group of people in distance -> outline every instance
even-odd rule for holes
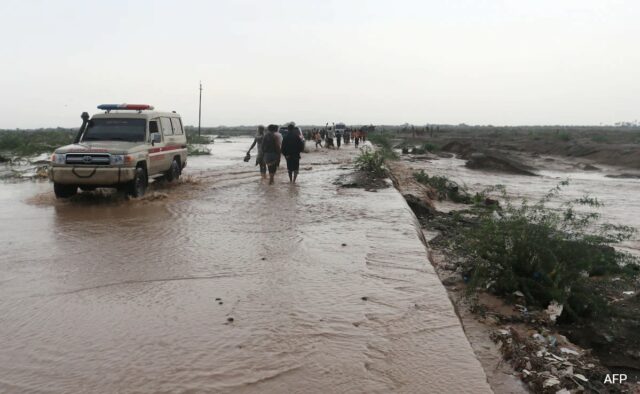
[[[257,146],[257,152],[255,164],[260,166],[260,172],[263,179],[267,179],[267,170],[269,174],[269,184],[273,184],[275,174],[279,166],[281,156],[285,156],[290,183],[296,183],[299,171],[300,155],[305,149],[305,139],[314,141],[317,150],[324,140],[326,148],[334,148],[334,137],[337,142],[337,146],[339,150],[342,137],[347,145],[351,139],[357,149],[360,141],[365,142],[366,132],[359,129],[334,129],[330,127],[323,129],[313,129],[304,136],[299,127],[296,127],[294,123],[290,123],[286,128],[286,132],[280,133],[278,125],[272,124],[267,127],[259,126],[253,142],[247,152],[245,161],[250,160],[250,151]]]
[[[293,124],[287,125],[287,131],[284,137],[279,131],[278,125],[271,124],[265,130],[265,126],[259,126],[257,133],[252,144],[247,152],[247,157],[250,157],[250,151],[256,146],[258,151],[255,164],[260,166],[260,172],[263,179],[266,179],[267,169],[269,174],[269,184],[273,184],[275,174],[280,163],[281,156],[285,156],[290,183],[295,183],[299,172],[300,153],[304,151],[304,138],[299,129]]]
[[[361,141],[364,143],[366,139],[366,132],[359,129],[346,129],[346,130],[327,128],[329,129],[312,129],[310,132],[309,139],[315,142],[316,150],[319,147],[323,147],[322,142],[325,142],[324,148],[335,148],[339,149],[341,145],[341,141],[343,140],[345,144],[349,144],[353,140],[355,148],[358,148]],[[336,143],[334,146],[334,139]]]

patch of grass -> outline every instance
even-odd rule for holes
[[[6,152],[7,155],[22,156],[33,156],[45,153],[53,152],[56,148],[72,143],[76,132],[72,130],[63,129],[28,131],[12,130],[0,131],[0,152]]]
[[[187,133],[187,143],[190,144],[200,144],[204,145],[206,144],[210,144],[211,142],[210,136],[204,135],[200,135],[191,133]]]
[[[377,150],[373,151],[368,148],[363,148],[360,155],[355,159],[355,165],[358,170],[367,172],[377,177],[387,177],[387,170],[385,163],[386,158],[382,150]]]
[[[437,145],[431,143],[425,142],[421,147],[423,150],[431,152],[436,152],[440,150],[440,147]]]
[[[197,132],[187,132],[187,152],[189,156],[210,155],[211,153],[211,149],[205,146],[213,142],[210,135],[198,135]]]
[[[562,141],[567,142],[571,140],[571,136],[569,133],[565,132],[560,132],[556,134],[556,136],[557,138]]]
[[[430,186],[435,189],[439,200],[450,200],[454,202],[468,204],[472,203],[473,201],[472,197],[462,188],[456,183],[443,176],[430,176],[422,170],[419,172],[415,172],[413,175],[417,182]]]
[[[393,149],[392,143],[390,138],[386,134],[382,133],[377,133],[375,134],[369,134],[368,138],[370,142],[378,147],[377,152],[382,155],[385,159],[390,160],[398,160],[398,155]]]
[[[609,136],[601,135],[595,135],[591,137],[591,139],[593,142],[602,143],[609,143],[610,141],[610,140]]]
[[[187,154],[190,156],[208,155],[212,154],[210,149],[205,147],[195,146],[191,144],[187,144]]]
[[[488,289],[496,294],[507,296],[518,290],[523,293],[528,304],[544,308],[554,300],[564,305],[562,320],[567,322],[589,317],[606,316],[607,302],[604,296],[592,289],[590,277],[605,275],[628,275],[634,277],[638,275],[637,259],[612,247],[612,245],[630,238],[636,230],[627,226],[598,225],[599,215],[591,210],[586,213],[579,213],[574,206],[581,205],[596,208],[601,205],[597,200],[587,197],[563,205],[561,209],[549,209],[545,204],[559,193],[565,181],[537,203],[531,204],[525,201],[518,205],[512,203],[503,191],[503,198],[506,204],[502,210],[480,213],[478,224],[463,231],[459,241],[464,253],[471,256],[468,267],[471,274],[471,290],[478,288]]]

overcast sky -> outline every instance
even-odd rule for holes
[[[332,122],[390,124],[408,123],[529,124],[595,124],[640,120],[640,0],[589,0],[459,0],[455,1],[347,0],[85,1],[1,0],[0,11],[0,128],[62,126],[78,126],[81,111],[95,112],[99,103],[150,103],[163,110],[177,110],[187,124],[197,125],[199,80],[203,80],[203,126],[296,122],[303,124]]]

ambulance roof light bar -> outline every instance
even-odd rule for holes
[[[146,104],[100,104],[97,108],[101,110],[105,110],[108,114],[112,110],[134,110],[138,111],[147,110],[153,110],[154,108],[153,106]]]

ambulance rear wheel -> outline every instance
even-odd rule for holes
[[[178,159],[174,158],[172,162],[171,166],[165,175],[165,179],[169,182],[174,182],[172,181],[178,180],[181,174],[181,167]]]

